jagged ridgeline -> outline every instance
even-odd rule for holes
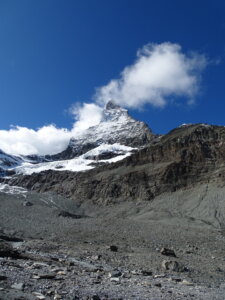
[[[104,110],[102,120],[99,125],[90,128],[73,138],[65,151],[55,155],[35,158],[25,157],[16,157],[8,156],[10,164],[6,161],[7,154],[2,153],[2,173],[15,173],[7,182],[12,185],[17,185],[41,192],[52,191],[81,202],[86,201],[91,201],[99,204],[126,201],[148,201],[165,192],[171,192],[196,186],[196,185],[214,183],[221,188],[224,184],[225,140],[225,127],[202,124],[183,125],[162,136],[154,135],[145,123],[137,121],[130,117],[127,111],[109,101]]]

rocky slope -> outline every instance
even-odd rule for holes
[[[130,146],[121,143],[95,145],[93,149],[70,152],[65,158],[85,152],[77,157],[58,161],[39,162],[31,164],[37,171],[29,175],[17,174],[11,177],[1,178],[0,193],[0,299],[6,300],[13,299],[93,299],[98,300],[133,299],[172,300],[185,299],[220,300],[224,299],[225,287],[224,283],[225,273],[224,260],[225,242],[225,203],[224,199],[225,187],[225,127],[196,124],[178,127],[164,136],[154,137],[150,131],[146,144],[141,137],[134,150],[135,143],[139,139],[134,138]],[[38,168],[51,164],[58,167],[66,163],[73,163],[79,160],[88,161],[95,167],[78,173],[59,169],[37,172]],[[122,109],[112,108],[115,113]]]
[[[88,300],[142,299],[161,300],[190,299],[207,300],[215,299],[223,300],[225,289],[224,279],[225,273],[224,258],[225,244],[224,230],[215,229],[208,223],[202,221],[190,210],[189,216],[183,213],[188,210],[183,202],[195,202],[198,194],[204,195],[206,186],[202,185],[201,189],[196,187],[190,191],[179,191],[162,195],[149,202],[124,202],[111,206],[96,206],[85,203],[81,206],[74,205],[76,201],[49,193],[41,194],[20,189],[10,195],[0,191],[0,299],[5,300],[26,299],[35,300],[39,299]],[[210,185],[211,195],[214,194],[223,201],[225,188],[221,188],[220,193]],[[204,204],[199,206],[199,210],[205,210]]]
[[[113,164],[106,164],[95,169],[80,173],[47,171],[29,176],[23,176],[12,178],[10,184],[18,185],[41,192],[50,190],[74,199],[80,202],[90,200],[96,203],[107,203],[118,202],[127,200],[136,201],[147,201],[151,200],[156,196],[165,192],[170,192],[184,188],[194,186],[199,183],[205,183],[214,181],[223,186],[225,161],[225,127],[213,126],[202,124],[197,125],[183,126],[171,131],[157,142],[153,143],[121,161]]]

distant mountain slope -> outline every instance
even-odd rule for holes
[[[9,184],[19,185],[42,192],[47,191],[53,191],[81,202],[88,200],[99,204],[108,203],[119,202],[127,200],[136,201],[148,201],[165,192],[171,192],[187,188],[193,187],[199,184],[215,183],[219,186],[224,186],[225,182],[225,128],[221,126],[214,126],[202,124],[196,124],[196,125],[182,126],[170,132],[157,141],[138,151],[126,158],[113,164],[106,164],[95,169],[79,173],[47,171],[29,176],[23,176],[12,178]]]
[[[155,137],[145,123],[137,121],[130,117],[127,111],[110,101],[103,111],[101,122],[97,125],[80,132],[70,140],[68,147],[62,152],[55,155],[37,156],[38,155],[22,156],[18,157],[6,154],[7,153],[0,153],[0,175],[10,175],[14,173],[25,174],[29,174],[36,173],[47,170],[64,171],[68,170],[74,172],[85,171],[106,163],[110,163],[121,160],[128,156],[134,151],[143,146],[148,144]]]

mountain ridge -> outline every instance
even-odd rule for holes
[[[224,185],[223,181],[225,177],[225,128],[222,126],[199,124],[179,127],[171,131],[157,140],[153,140],[148,146],[138,150],[129,156],[120,161],[110,164],[99,165],[96,169],[75,173],[66,171],[60,172],[52,170],[25,176],[20,176],[12,178],[9,183],[13,185],[18,185],[41,192],[52,191],[80,202],[89,201],[99,204],[106,204],[124,201],[149,201],[161,194],[167,192],[173,192],[182,189],[191,188],[199,184],[211,182],[215,182],[220,186]]]
[[[85,156],[85,154],[95,149],[99,150],[99,154],[102,158],[99,163],[104,163],[108,158],[108,162],[113,162],[112,158],[118,156],[118,159],[122,159],[124,155],[129,154],[137,148],[143,147],[155,137],[151,130],[144,122],[136,121],[129,115],[127,110],[117,105],[112,101],[108,102],[103,110],[101,120],[99,124],[78,132],[75,136],[71,138],[66,149],[58,154],[41,156],[36,155],[22,156],[12,156],[4,153],[4,158],[0,156],[0,159],[2,174],[25,173],[39,172],[45,169],[65,170],[66,166],[70,165],[69,170],[80,171],[90,168],[88,165],[94,166],[96,160],[99,160],[95,153],[94,161],[87,161],[87,158],[93,156],[91,153]],[[73,162],[71,166],[72,159],[77,159],[74,164]],[[83,168],[78,167],[83,163]],[[61,161],[63,163],[53,163]],[[115,145],[111,147],[110,145]]]

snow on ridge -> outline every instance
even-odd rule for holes
[[[17,186],[11,186],[7,184],[0,183],[0,193],[3,193],[15,195],[21,194],[25,195],[27,192],[27,190],[21,187]]]
[[[21,163],[23,164],[13,169],[19,174],[31,175],[32,173],[36,173],[47,170],[64,171],[80,172],[92,169],[99,163],[113,163],[121,160],[131,155],[136,148],[126,146],[115,143],[111,145],[107,144],[102,144],[94,149],[93,149],[78,157],[73,159],[63,160],[59,161],[45,162],[34,164],[27,162]],[[118,155],[109,159],[102,159],[97,160],[97,164],[95,159],[89,159],[89,157],[97,156],[103,153],[110,153]]]
[[[208,127],[206,128],[211,127],[211,125],[206,123],[196,123],[198,124],[190,123],[186,123],[188,124],[184,123],[180,125],[179,128],[183,127],[187,127],[195,125],[203,126],[204,127]]]
[[[86,158],[91,156],[95,156],[99,155],[103,153],[111,153],[120,154],[124,154],[124,152],[130,152],[137,149],[138,148],[134,148],[127,146],[121,145],[117,143],[113,143],[115,144],[102,144],[99,146],[87,152],[83,155],[82,154],[83,158]]]
[[[180,125],[179,128],[192,126],[194,124],[190,123],[184,123]]]

